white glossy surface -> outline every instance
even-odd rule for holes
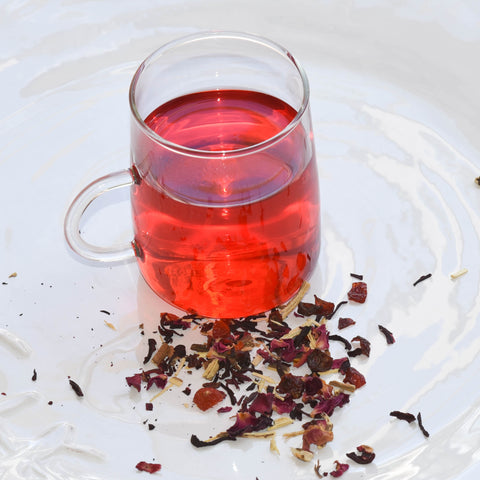
[[[156,429],[150,432],[142,422],[149,418],[142,405],[150,397],[137,395],[125,386],[124,377],[138,371],[145,353],[145,338],[139,335],[139,322],[154,330],[159,312],[166,308],[143,283],[134,263],[109,267],[82,262],[68,251],[62,229],[64,215],[72,197],[92,179],[128,166],[129,139],[127,89],[134,70],[144,57],[164,42],[201,29],[249,30],[284,44],[303,63],[311,82],[313,115],[323,203],[323,251],[311,292],[337,303],[349,288],[351,270],[365,274],[370,294],[365,306],[347,306],[342,314],[354,316],[358,324],[348,334],[363,334],[372,341],[372,357],[359,365],[368,382],[333,419],[335,440],[315,455],[326,469],[358,444],[371,444],[378,455],[373,465],[351,467],[343,479],[476,479],[480,474],[480,397],[477,380],[480,370],[480,189],[473,182],[480,174],[480,8],[476,0],[455,2],[418,0],[282,1],[81,1],[13,0],[0,4],[0,165],[1,177],[0,282],[0,370],[0,431],[0,479],[140,479],[134,467],[139,460],[161,462],[160,479],[313,479],[313,467],[294,460],[288,450],[296,441],[278,441],[282,456],[271,454],[267,442],[246,440],[197,451],[187,442],[191,433],[210,435],[224,427],[216,414],[204,415],[182,405],[186,397],[174,391],[163,395],[155,406]],[[128,238],[130,231],[126,195],[106,199],[85,228],[87,235],[108,242]],[[420,411],[431,436],[426,441],[417,429],[387,416],[392,409]],[[393,331],[398,342],[388,348],[376,329],[379,322]],[[78,400],[67,383],[69,375],[82,386],[86,397]],[[453,282],[449,274],[465,266],[470,271]],[[412,288],[418,276],[430,272],[432,278]],[[105,319],[115,325],[116,331],[105,326]],[[35,368],[38,380],[30,381]]]

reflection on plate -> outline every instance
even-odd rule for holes
[[[106,267],[84,263],[68,252],[61,231],[64,212],[75,193],[91,179],[128,165],[128,81],[142,58],[161,43],[193,30],[219,27],[256,31],[283,43],[303,61],[311,82],[311,102],[322,195],[322,254],[307,301],[316,295],[336,303],[344,298],[351,282],[350,271],[363,274],[370,290],[365,305],[345,305],[342,315],[357,320],[347,335],[362,335],[372,341],[371,358],[357,362],[368,384],[352,396],[351,402],[332,416],[335,440],[314,455],[326,470],[361,443],[374,446],[377,457],[369,466],[351,465],[345,479],[477,478],[479,472],[480,440],[480,398],[475,380],[480,370],[480,271],[478,267],[480,189],[473,180],[480,175],[478,139],[480,100],[477,88],[480,39],[475,33],[480,14],[469,2],[459,2],[454,13],[443,3],[430,12],[427,2],[409,2],[388,10],[378,2],[364,0],[340,8],[332,2],[302,4],[292,12],[288,4],[235,2],[235,13],[211,0],[206,9],[188,1],[152,7],[146,0],[129,6],[108,2],[92,6],[79,1],[59,6],[19,2],[2,7],[5,37],[15,29],[17,42],[3,42],[0,80],[5,99],[0,122],[2,181],[2,246],[0,336],[0,443],[0,478],[92,479],[139,478],[134,466],[141,460],[162,463],[160,476],[177,480],[223,479],[314,478],[313,465],[294,460],[289,451],[298,441],[278,439],[279,456],[269,451],[268,441],[247,439],[198,450],[189,445],[190,434],[215,435],[229,419],[184,406],[186,396],[174,388],[157,399],[152,413],[144,409],[149,393],[138,394],[126,386],[125,377],[141,369],[148,335],[140,335],[139,323],[154,331],[160,312],[169,309],[145,285],[133,263]],[[427,440],[417,428],[388,416],[393,409],[421,413],[430,436]],[[107,216],[122,226],[113,235],[129,235],[128,215],[116,210]],[[397,343],[387,346],[376,325],[382,324],[394,333]],[[69,377],[82,386],[84,398],[77,397],[68,384]],[[449,275],[463,268],[469,272],[453,281]],[[429,272],[433,276],[413,287],[415,280]],[[276,23],[267,21],[271,9],[277,12]],[[252,19],[253,8],[264,13]],[[155,422],[151,432],[144,422]]]

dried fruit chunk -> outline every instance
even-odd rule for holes
[[[356,322],[351,318],[346,318],[342,317],[338,319],[338,329],[343,329],[355,324]]]
[[[333,360],[331,356],[327,353],[323,351],[318,349],[313,349],[310,353],[307,358],[307,364],[312,372],[324,372],[330,370],[332,366]]]
[[[226,397],[225,393],[215,388],[211,387],[203,387],[196,392],[194,396],[193,401],[197,406],[200,410],[205,411],[211,408],[220,402]]]
[[[145,462],[146,461],[142,461],[136,464],[136,466],[137,470],[147,472],[151,474],[155,473],[161,469],[161,464]]]
[[[358,371],[354,368],[353,367],[349,367],[345,373],[344,382],[349,383],[355,386],[357,389],[361,387],[366,384],[366,381],[364,376]]]
[[[227,322],[223,320],[216,320],[213,325],[212,330],[211,328],[211,333],[214,339],[218,340],[229,336],[231,332],[230,333],[230,328]]]
[[[277,392],[281,393],[290,394],[291,398],[295,399],[300,398],[303,392],[304,388],[304,382],[302,377],[293,375],[288,373],[283,375],[277,387]]]
[[[347,295],[349,300],[359,303],[364,303],[367,297],[367,284],[364,282],[353,282],[350,290]]]

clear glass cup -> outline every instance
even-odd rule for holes
[[[105,262],[119,261],[135,255],[144,280],[161,298],[187,312],[215,318],[239,318],[267,311],[288,301],[310,277],[318,259],[320,244],[320,214],[319,189],[309,106],[309,89],[307,77],[292,55],[278,44],[257,36],[232,32],[198,33],[173,41],[154,52],[141,64],[133,78],[129,92],[131,112],[131,168],[98,179],[85,188],[72,203],[65,218],[65,236],[70,247],[82,257]],[[134,233],[132,244],[116,250],[91,245],[82,238],[78,228],[83,212],[96,197],[109,189],[130,186]]]

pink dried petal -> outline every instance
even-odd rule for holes
[[[127,385],[133,387],[139,392],[140,392],[142,379],[142,375],[143,374],[140,373],[136,374],[132,375],[134,376],[126,377]]]
[[[167,382],[168,377],[164,374],[160,374],[155,376],[148,379],[146,389],[148,390],[154,385],[160,389],[164,388]]]
[[[249,409],[249,413],[270,414],[272,411],[273,401],[275,397],[272,393],[259,393],[255,398],[252,403]]]
[[[330,472],[330,475],[333,477],[337,478],[341,476],[349,469],[349,466],[350,465],[341,463],[335,460],[335,465],[336,463],[335,470]]]

